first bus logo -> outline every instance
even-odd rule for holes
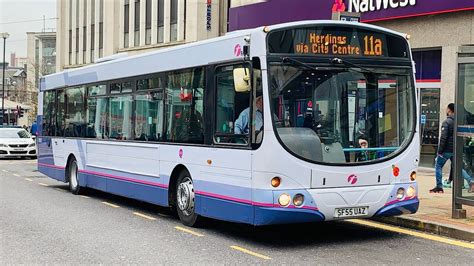
[[[348,176],[347,181],[349,183],[353,185],[357,183],[358,180],[356,175],[352,174]]]

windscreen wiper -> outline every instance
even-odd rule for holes
[[[335,57],[330,60],[332,64],[337,65],[341,65],[348,66],[361,69],[362,70],[366,72],[372,73],[376,73],[373,70],[363,67],[348,61],[337,57]],[[363,73],[362,71],[361,73]]]
[[[308,64],[303,62],[296,59],[295,59],[288,57],[283,57],[281,58],[283,63],[290,62],[292,62],[305,67],[312,70],[316,70],[318,69]]]

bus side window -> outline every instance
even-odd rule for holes
[[[242,144],[247,144],[249,136],[251,115],[249,110],[250,94],[250,90],[236,89],[236,83],[234,79],[234,73],[244,69],[243,64],[236,65],[224,66],[216,68],[216,86],[217,90],[216,105],[216,118],[214,142],[221,144],[225,143]]]
[[[205,79],[204,70],[201,66],[196,68],[172,72],[167,73],[167,87],[165,90],[166,129],[166,133],[164,137],[164,141],[183,143],[204,144],[204,124],[203,120],[204,106],[203,100],[205,91],[204,82]]]

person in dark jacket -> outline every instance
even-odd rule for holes
[[[443,121],[440,135],[435,167],[436,179],[436,187],[430,190],[431,193],[443,193],[442,174],[442,169],[445,164],[447,160],[451,160],[451,164],[453,161],[454,139],[453,135],[454,129],[454,103],[450,103],[446,110],[447,118]]]

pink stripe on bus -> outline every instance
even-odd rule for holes
[[[195,193],[199,195],[208,196],[221,199],[233,201],[248,204],[252,204],[252,201],[242,199],[231,197],[220,195],[208,192],[200,191],[195,191]]]
[[[395,200],[388,202],[383,206],[386,206],[390,205],[400,202],[402,202],[418,198],[415,196],[414,197],[408,198],[406,198],[400,201],[399,200]]]
[[[308,206],[299,207],[293,206],[291,205],[287,207],[283,207],[277,204],[269,203],[254,202],[254,201],[247,200],[231,197],[217,194],[208,192],[199,191],[195,191],[196,194],[206,196],[222,199],[237,202],[251,205],[261,207],[273,207],[282,208],[299,209],[316,210],[314,211],[320,210],[316,207]]]
[[[154,182],[147,181],[136,179],[128,178],[114,175],[103,173],[86,170],[79,170],[79,172],[89,174],[101,176],[111,178],[116,179],[138,183],[149,185],[156,186],[164,188],[168,188],[169,187],[165,184],[162,184]]]

